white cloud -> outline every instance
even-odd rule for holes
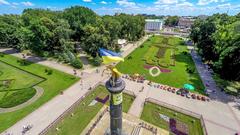
[[[34,4],[28,1],[24,2],[20,2],[25,6],[34,6]]]
[[[92,0],[83,0],[83,2],[92,2]]]
[[[10,3],[8,1],[4,0],[0,0],[0,5],[3,5],[1,4],[6,5],[10,5]]]
[[[129,8],[136,8],[137,7],[135,2],[133,2],[126,0],[118,0],[115,2],[121,6]]]
[[[207,5],[214,2],[216,3],[219,2],[218,0],[199,0],[197,4],[198,5]],[[225,2],[225,0],[220,0],[220,3],[221,2]]]
[[[157,0],[157,1],[153,3],[155,4],[177,4],[178,2],[178,0]],[[184,1],[185,1],[186,0],[184,0]]]
[[[188,2],[182,2],[184,3],[176,4],[177,7],[193,7],[194,5],[192,3]]]
[[[103,1],[99,2],[102,4],[107,4],[107,2]]]

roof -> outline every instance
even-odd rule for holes
[[[159,19],[145,19],[146,22],[163,22],[163,20]]]

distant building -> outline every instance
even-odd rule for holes
[[[161,30],[163,26],[163,20],[157,19],[146,19],[145,22],[146,22],[145,27],[145,31],[148,32],[157,32]]]
[[[208,16],[206,15],[200,15],[196,18],[202,19],[200,20],[204,20],[208,18]]]
[[[178,22],[178,27],[181,28],[190,28],[194,23],[194,19],[186,18],[180,18]]]

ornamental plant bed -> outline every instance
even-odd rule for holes
[[[157,53],[157,58],[164,58],[165,53],[167,48],[163,47],[160,47]]]
[[[155,67],[158,67],[159,68],[161,72],[166,73],[173,72],[169,69],[162,68],[158,66]],[[144,65],[145,70],[146,69],[149,69],[155,66],[150,65]]]

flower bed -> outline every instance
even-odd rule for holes
[[[166,73],[173,72],[169,69],[161,68],[160,66],[155,66],[157,67],[159,68],[162,73]],[[145,70],[146,69],[149,69],[153,67],[155,67],[151,65],[144,65]]]

